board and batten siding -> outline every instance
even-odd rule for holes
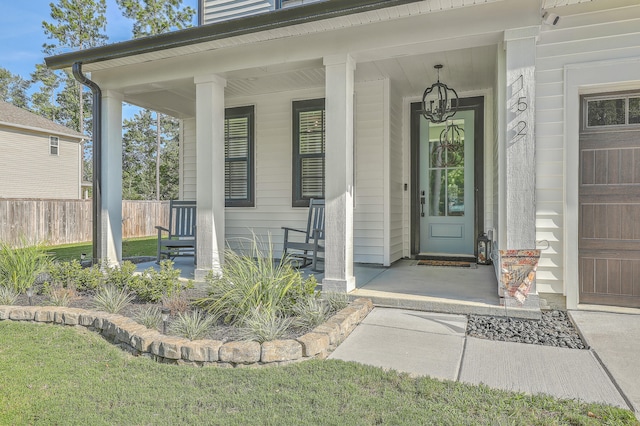
[[[51,155],[49,147],[49,133],[38,133],[16,128],[0,127],[0,148],[2,152],[0,156],[0,198],[74,199],[79,199],[81,195],[81,144],[68,138],[56,135],[59,139],[59,155]]]
[[[248,246],[255,235],[259,241],[267,242],[271,238],[276,258],[281,255],[283,239],[283,226],[305,229],[306,225],[308,208],[292,208],[292,101],[325,97],[325,87],[226,99],[226,107],[255,105],[255,207],[230,207],[225,210],[225,237],[230,247],[237,249]],[[384,109],[384,81],[356,83],[356,192],[356,207],[354,211],[354,262],[384,264],[384,140],[383,135],[385,114]],[[184,132],[183,155],[183,175],[180,180],[181,190],[185,199],[195,199],[196,184],[195,161],[195,119],[185,119],[183,123]]]
[[[565,113],[564,108],[564,69],[566,65],[636,57],[640,57],[640,5],[573,16],[563,16],[561,28],[545,27],[540,34],[537,50],[536,77],[536,240],[548,240],[549,248],[542,253],[537,274],[537,291],[563,293],[564,285],[564,270],[563,266],[564,252],[567,243],[563,240],[564,228],[563,224],[568,221],[577,221],[579,217],[564,217],[564,175],[565,163],[578,162],[578,158],[564,158]],[[574,127],[578,123],[566,123]]]

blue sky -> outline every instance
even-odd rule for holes
[[[35,65],[44,61],[42,50],[43,43],[48,42],[42,28],[42,21],[51,21],[49,4],[53,2],[57,4],[57,0],[0,0],[0,66],[28,80],[35,69]],[[122,17],[121,12],[114,0],[107,0],[107,33],[110,43],[132,39],[132,21]],[[197,10],[197,0],[183,0],[183,5],[192,7]]]

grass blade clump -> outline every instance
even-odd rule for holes
[[[113,285],[108,284],[98,289],[94,297],[94,305],[96,309],[116,314],[120,312],[133,301],[133,296],[125,289],[119,289]]]
[[[329,304],[320,299],[314,297],[310,297],[305,300],[302,300],[294,306],[293,312],[294,310],[295,319],[294,324],[303,330],[310,330],[325,322],[330,317],[331,313]]]
[[[178,314],[174,321],[170,324],[170,330],[173,334],[193,340],[197,340],[205,337],[211,330],[215,324],[215,318],[204,313],[198,310],[195,310],[190,313]]]
[[[0,286],[0,305],[14,305],[17,300],[19,294],[9,287]]]
[[[286,337],[290,328],[292,327],[294,319],[290,317],[284,317],[277,315],[274,311],[267,309],[263,309],[256,307],[251,310],[243,319],[241,324],[238,328],[238,337],[242,340],[249,340],[261,343]]]
[[[162,322],[162,318],[160,309],[156,306],[152,306],[138,312],[135,317],[136,321],[141,324],[150,329],[154,330],[158,330],[160,327]]]
[[[254,237],[249,254],[237,253],[231,250],[225,250],[225,261],[221,275],[210,274],[207,278],[209,289],[208,296],[197,301],[196,304],[216,318],[222,318],[226,324],[237,324],[257,308],[273,313],[278,316],[290,316],[294,305],[300,300],[315,293],[316,282],[314,276],[304,279],[301,273],[285,261],[274,261],[272,249],[270,242],[266,249],[262,249]]]
[[[329,309],[332,314],[337,312],[343,309],[348,306],[349,302],[349,298],[347,293],[341,292],[322,292],[320,298],[324,301],[329,305]]]
[[[39,243],[30,243],[26,238],[22,238],[19,246],[14,248],[8,243],[0,242],[0,286],[9,287],[17,293],[22,293],[28,288],[32,286],[40,274],[46,271],[51,260],[47,254],[43,245]]]

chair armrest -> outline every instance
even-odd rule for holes
[[[154,227],[160,231],[161,230],[168,232],[169,232],[169,229],[166,228],[161,226],[156,226]]]
[[[281,229],[289,231],[293,231],[297,232],[304,233],[306,234],[306,230],[302,230],[293,228],[286,227],[282,227]]]

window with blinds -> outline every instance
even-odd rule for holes
[[[225,114],[224,132],[225,142],[225,206],[230,207],[254,207],[254,199],[253,168],[254,134],[254,106],[227,108]]]
[[[294,207],[308,207],[310,198],[324,198],[325,174],[325,99],[316,99],[293,102],[293,198],[292,203]]]

